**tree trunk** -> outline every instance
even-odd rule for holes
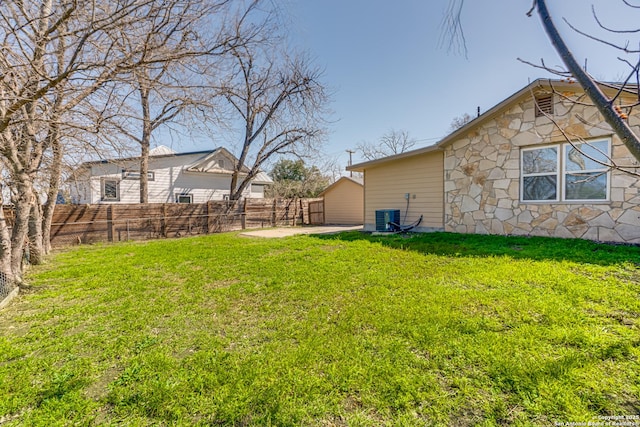
[[[149,160],[149,156],[150,146],[148,138],[147,140],[142,142],[141,147],[140,172],[140,203],[148,203],[148,178]]]
[[[31,206],[29,219],[28,232],[28,238],[29,246],[24,249],[29,251],[28,254],[29,264],[38,265],[43,262],[45,248],[44,250],[42,227],[43,221],[42,210],[39,201],[35,200]]]
[[[15,218],[12,231],[11,242],[11,270],[15,280],[19,283],[22,282],[23,262],[24,250],[28,241],[29,221],[31,211],[31,207],[34,201],[34,195],[30,180],[24,176],[20,176],[20,182],[17,183],[18,195],[14,200],[15,214]]]
[[[236,170],[234,170],[234,171],[231,178],[230,187],[229,199],[232,200],[236,200],[239,198],[236,189],[238,181],[240,167],[242,166],[235,165]]]
[[[6,284],[8,282],[8,287],[12,288],[14,284],[14,276],[11,267],[11,256],[12,250],[11,239],[9,229],[9,225],[5,216],[4,210],[2,207],[2,203],[0,203],[0,273],[4,275]]]
[[[150,111],[149,90],[144,87],[141,82],[140,91],[140,97],[142,109],[142,117],[143,121],[142,128],[142,137],[140,141],[141,147],[140,170],[140,178],[139,182],[140,186],[140,203],[144,204],[148,203],[148,175],[149,157],[151,133],[152,128],[151,123]]]
[[[51,144],[53,155],[49,179],[49,185],[47,193],[47,199],[43,207],[42,218],[42,239],[44,254],[48,254],[51,249],[51,227],[59,190],[62,171],[63,151],[56,131],[52,138]]]

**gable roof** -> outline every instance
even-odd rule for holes
[[[185,167],[185,171],[188,172],[209,173],[231,175],[234,173],[233,169],[225,166],[220,166],[219,162],[221,159],[230,161],[230,166],[239,160],[236,157],[224,147],[219,147],[204,157],[199,159],[194,163]],[[257,184],[272,184],[273,180],[264,172],[260,170],[258,172],[252,180],[252,183]],[[243,165],[240,170],[240,174],[245,175],[249,173],[250,169]]]
[[[320,193],[319,192],[319,196],[322,196],[329,191],[338,185],[342,182],[352,182],[362,187],[364,186],[362,178],[342,176],[342,177],[330,185]]]
[[[517,102],[521,99],[532,94],[541,89],[552,89],[570,91],[584,91],[577,82],[566,80],[537,79],[505,99],[485,112],[458,129],[452,132],[435,144],[425,147],[382,158],[355,164],[345,169],[352,171],[358,171],[362,172],[365,168],[404,158],[437,151],[441,151],[444,147],[460,138],[470,131],[492,119],[504,110]],[[617,90],[614,84],[601,84],[602,90]]]
[[[167,155],[176,154],[177,152],[168,147],[164,145],[160,145],[160,146],[154,148],[149,151],[149,156],[156,156]]]
[[[200,155],[195,162],[185,165],[185,170],[189,172],[197,172],[223,174],[231,175],[234,169],[220,168],[216,162],[220,157],[228,159],[232,164],[237,161],[236,157],[224,147],[219,147],[213,150],[198,151],[179,153],[165,146],[161,145],[149,151],[150,159],[159,159],[173,157],[192,156],[196,156]],[[76,169],[75,173],[81,170],[86,169],[94,165],[107,164],[116,164],[122,162],[129,162],[139,160],[140,156],[129,157],[106,159],[84,162]],[[259,171],[251,182],[258,184],[272,184],[273,180],[263,171]],[[243,174],[249,173],[249,169],[244,164],[240,172]]]
[[[152,149],[149,154],[150,158],[160,158],[175,157],[195,155],[208,155],[216,150],[209,150],[179,153],[178,153],[164,146],[159,146],[159,147]],[[114,163],[134,161],[139,160],[141,156],[134,156],[130,157],[126,157],[105,159],[84,162],[79,165],[78,169],[85,168],[94,165]]]
[[[267,175],[268,174],[262,171],[259,171],[256,175],[252,181],[253,184],[261,184],[265,185],[266,184],[273,184],[274,182],[272,178]]]
[[[219,147],[190,165],[186,166],[185,170],[191,172],[217,173],[218,174],[233,174],[233,169],[220,165],[219,160],[224,159],[230,161],[230,164],[235,164],[237,158],[226,149],[222,147]],[[248,173],[249,169],[243,165],[240,171],[242,173]]]

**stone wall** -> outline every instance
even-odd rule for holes
[[[608,201],[590,203],[562,202],[520,202],[520,148],[567,142],[563,135],[548,117],[535,117],[533,95],[525,97],[494,117],[487,119],[461,138],[447,145],[444,152],[445,230],[464,233],[551,236],[617,242],[640,243],[640,179],[616,170],[610,172],[610,197]],[[585,138],[610,137],[612,145],[612,156],[618,164],[639,165],[609,128],[602,123],[601,117],[594,107],[576,105],[563,97],[576,98],[574,92],[554,96],[555,109],[554,120],[568,136]],[[640,118],[636,115],[629,118],[629,122],[635,131],[640,133]]]

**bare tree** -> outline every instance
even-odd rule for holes
[[[154,0],[124,0],[117,2],[98,2],[86,0],[26,0],[19,2],[0,2],[0,41],[3,47],[3,55],[0,59],[0,158],[6,172],[5,183],[10,190],[15,211],[15,219],[10,230],[6,221],[0,221],[0,235],[3,239],[0,251],[0,266],[7,277],[20,281],[22,276],[22,260],[28,236],[32,238],[37,259],[44,246],[42,233],[38,226],[29,228],[29,223],[36,224],[42,219],[38,184],[47,181],[46,175],[48,170],[51,196],[47,202],[48,209],[52,209],[60,175],[59,163],[63,155],[62,128],[72,126],[68,121],[71,113],[76,114],[81,104],[96,94],[119,74],[127,72],[138,65],[136,51],[127,56],[113,48],[116,35],[134,30],[146,18],[142,11]],[[81,117],[79,127],[87,125]]]
[[[441,34],[439,43],[441,47],[445,47],[449,51],[463,54],[466,58],[468,53],[466,43],[461,17],[464,4],[464,0],[449,0],[448,9],[444,12],[441,28]]]
[[[638,71],[640,67],[640,60],[634,64],[628,63],[631,69],[627,78],[620,86],[614,97],[607,97],[597,81],[584,70],[574,57],[568,46],[560,35],[550,15],[544,0],[535,0],[532,8],[528,13],[529,17],[535,8],[537,11],[545,30],[555,49],[561,58],[567,69],[582,87],[587,95],[607,122],[636,159],[640,160],[640,138],[630,127],[620,111],[616,110],[616,102],[620,96],[631,90],[638,94]],[[607,43],[609,45],[624,52],[629,52],[628,47]],[[625,0],[622,1],[631,8],[638,8],[637,6],[633,6]],[[631,89],[629,82],[633,79],[635,86]],[[605,44],[604,40],[599,40]]]
[[[625,79],[618,84],[613,84],[599,82],[592,76],[578,63],[566,42],[560,34],[549,12],[545,0],[533,0],[533,5],[526,15],[531,16],[536,11],[547,34],[553,46],[565,65],[566,70],[556,70],[548,67],[543,63],[535,66],[542,68],[554,74],[566,77],[573,77],[584,90],[591,102],[598,110],[609,125],[636,159],[640,160],[640,137],[631,128],[626,119],[630,111],[640,103],[640,96],[638,90],[640,83],[640,59],[636,61],[621,60],[629,66],[629,72]],[[449,9],[446,15],[446,26],[444,30],[444,45],[455,46],[460,43],[464,43],[464,36],[460,18],[464,0],[451,0]],[[569,24],[571,28],[582,35],[619,51],[624,54],[640,54],[640,50],[630,48],[629,42],[622,45],[592,36]],[[607,27],[600,20],[594,9],[592,9],[594,18],[599,28],[614,34],[637,34],[640,29],[620,30]],[[629,97],[631,94],[637,101],[622,106],[618,105],[624,97]],[[640,6],[634,5],[627,0],[620,0],[632,11],[639,10]],[[602,88],[613,89],[613,96],[608,96]]]
[[[134,33],[121,34],[116,42],[124,53],[138,52],[138,64],[129,74],[122,76],[122,84],[132,88],[137,96],[131,96],[127,90],[123,91],[122,109],[117,113],[115,126],[119,132],[140,145],[140,203],[148,203],[148,172],[150,147],[153,134],[161,127],[169,126],[194,107],[207,103],[209,98],[216,96],[198,79],[205,69],[217,68],[214,63],[234,42],[235,34],[226,31],[224,15],[231,13],[232,1],[222,0],[203,2],[199,0],[163,0],[150,5],[146,8],[146,18]],[[255,7],[255,2],[239,12],[244,19]],[[210,95],[203,97],[203,91]]]
[[[392,129],[383,135],[376,144],[368,143],[361,143],[356,146],[356,149],[360,151],[365,159],[370,160],[378,159],[411,150],[415,146],[417,142],[415,139],[411,138],[408,132],[404,130],[396,130]]]
[[[259,27],[260,38],[255,38],[256,28],[251,26],[247,31],[237,24],[238,40],[230,50],[229,77],[218,86],[238,124],[239,143],[236,149],[237,158],[230,185],[230,201],[238,201],[251,181],[260,171],[265,162],[277,154],[294,154],[305,147],[320,144],[324,133],[326,107],[329,96],[321,80],[322,72],[303,54],[287,52],[276,28],[270,26],[268,18]]]
[[[449,131],[452,132],[462,127],[474,119],[470,114],[466,113],[465,113],[460,116],[456,116],[452,121],[449,128]]]

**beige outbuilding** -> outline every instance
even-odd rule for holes
[[[324,198],[324,224],[358,225],[363,224],[364,204],[364,191],[362,179],[349,177],[341,177],[319,195]]]
[[[398,223],[404,224],[417,224],[413,231],[443,231],[444,208],[443,203],[444,175],[443,168],[443,152],[435,146],[425,148],[359,164],[353,169],[364,172],[365,198],[364,231],[376,231],[379,225],[376,216],[376,212],[383,211],[399,211]]]

